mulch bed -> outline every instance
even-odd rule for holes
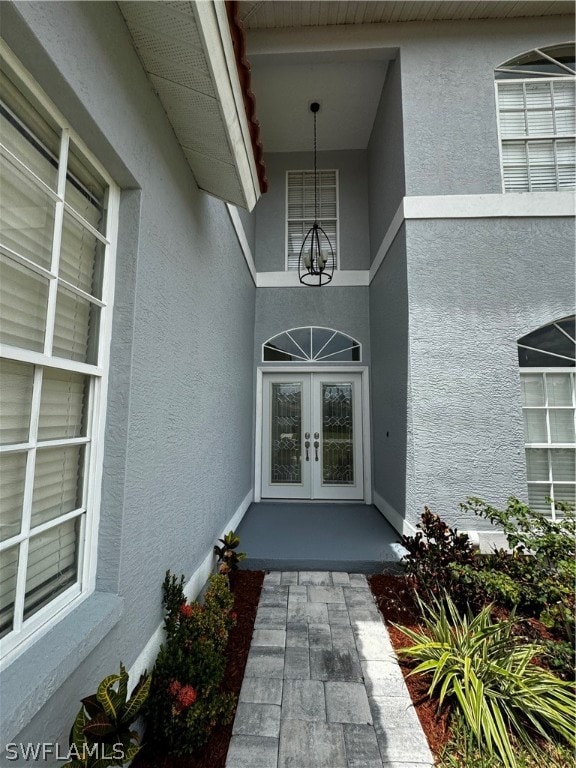
[[[231,575],[231,586],[234,596],[233,610],[237,613],[237,622],[230,632],[227,653],[228,660],[222,689],[238,696],[242,684],[246,662],[251,642],[257,609],[264,576],[264,571],[247,571],[239,570]],[[208,742],[192,756],[176,757],[155,753],[145,747],[141,750],[134,764],[134,768],[225,768],[226,757],[232,733],[232,724],[214,729]]]
[[[419,613],[413,599],[413,592],[410,588],[405,577],[383,574],[376,574],[368,578],[369,584],[378,606],[386,621],[392,644],[396,650],[410,644],[410,640],[401,632],[391,625],[392,622],[419,630]],[[449,719],[449,709],[446,707],[439,713],[437,703],[428,697],[429,679],[423,676],[406,677],[410,670],[409,664],[401,660],[400,664],[410,694],[430,747],[436,756],[450,739]]]

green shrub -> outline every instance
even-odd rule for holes
[[[416,589],[421,595],[438,596],[447,587],[457,603],[469,597],[469,590],[466,582],[462,579],[451,579],[453,567],[470,566],[475,562],[476,551],[467,534],[461,533],[450,527],[426,506],[420,522],[417,526],[418,530],[414,536],[402,536],[401,543],[408,551],[402,562],[406,574],[414,580]]]
[[[575,522],[570,509],[563,505],[557,505],[565,516],[554,522],[512,496],[504,510],[499,510],[477,498],[471,498],[464,504],[459,505],[464,512],[471,512],[488,520],[503,530],[512,553],[499,550],[489,557],[478,559],[475,576],[468,567],[458,569],[461,576],[471,578],[487,599],[496,600],[505,606],[516,607],[521,613],[538,618],[561,639],[574,644],[575,636],[575,603],[574,586],[576,575],[576,534]]]
[[[434,600],[432,606],[421,605],[424,627],[420,633],[404,627],[398,627],[414,644],[398,652],[418,662],[411,674],[424,674],[432,676],[428,694],[437,697],[440,705],[449,700],[462,716],[481,753],[498,756],[507,768],[516,768],[517,764],[510,734],[528,751],[536,754],[538,750],[534,736],[549,741],[561,740],[575,747],[575,700],[573,686],[532,663],[540,648],[531,644],[520,644],[512,633],[514,618],[494,623],[491,618],[491,605],[486,606],[475,616],[470,612],[462,616],[452,601],[446,594],[442,601]]]
[[[128,674],[121,662],[120,673],[107,676],[99,685],[96,694],[82,699],[82,705],[71,730],[69,742],[70,747],[68,755],[70,759],[63,768],[101,768],[105,765],[112,766],[121,766],[131,761],[139,751],[137,732],[129,728],[138,717],[148,695],[151,681],[150,676],[142,678],[134,690],[132,696],[128,699]]]
[[[146,713],[147,721],[147,736],[153,744],[174,755],[190,754],[208,739],[211,731],[216,725],[231,722],[236,701],[233,695],[221,692],[221,684],[225,673],[226,659],[225,653],[229,632],[235,621],[232,611],[233,598],[224,575],[211,576],[203,604],[197,602],[187,603],[183,590],[184,576],[179,580],[168,571],[163,586],[163,603],[165,611],[166,642],[162,645],[153,671],[152,686]]]

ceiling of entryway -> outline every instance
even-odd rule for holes
[[[573,14],[573,2],[354,2],[323,0],[319,2],[265,0],[260,2],[246,1],[239,3],[239,15],[246,29],[248,56],[252,71],[252,89],[256,97],[256,114],[259,121],[265,153],[304,151],[312,148],[312,120],[309,108],[310,101],[319,101],[322,107],[318,117],[318,145],[320,150],[366,148],[370,135],[389,61],[397,53],[392,49],[330,51],[324,43],[316,53],[298,51],[299,39],[308,34],[322,35],[320,28],[325,27],[325,41],[332,36],[347,34],[342,26],[351,26],[419,21],[453,20]],[[282,35],[282,50],[276,48],[277,35]]]

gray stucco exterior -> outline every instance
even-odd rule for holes
[[[252,396],[255,289],[224,204],[199,191],[160,105],[142,69],[116,3],[82,3],[25,3],[3,10],[2,34],[17,55],[24,61],[43,88],[123,187],[110,367],[111,375],[107,417],[96,594],[117,595],[123,605],[121,616],[82,663],[82,654],[68,651],[51,678],[50,657],[63,649],[62,624],[38,642],[37,670],[29,668],[33,655],[24,653],[8,669],[12,687],[3,688],[3,737],[34,742],[59,739],[64,747],[81,696],[88,695],[103,676],[117,669],[120,659],[129,669],[161,622],[161,584],[167,568],[190,577],[252,488],[252,464],[248,452],[237,452],[237,446],[252,443]],[[19,682],[35,671],[35,684],[25,693],[37,702],[44,686],[54,694],[29,724],[30,707],[19,706],[23,693]],[[91,647],[88,622],[75,627],[73,618],[68,627],[85,654]],[[64,674],[64,684],[54,689]]]
[[[573,222],[566,219],[503,219],[420,222],[407,222],[410,371],[410,404],[413,416],[414,466],[418,468],[413,480],[413,501],[407,516],[413,520],[426,504],[451,523],[481,529],[481,520],[467,521],[460,518],[457,504],[474,494],[498,506],[510,495],[526,498],[526,482],[517,340],[529,331],[573,313],[575,290],[574,271]]]
[[[368,269],[370,260],[369,247],[367,163],[367,154],[365,150],[334,152],[318,152],[318,169],[337,169],[339,173],[340,213],[339,223],[340,239],[340,268],[344,270]],[[267,155],[267,171],[269,182],[269,191],[260,201],[255,211],[256,229],[256,247],[254,255],[257,271],[285,271],[286,171],[291,170],[313,169],[313,157],[311,153],[292,152]]]
[[[161,583],[167,568],[190,577],[210,554],[216,537],[254,492],[256,373],[264,340],[289,328],[312,325],[331,327],[362,342],[362,366],[369,366],[373,488],[396,527],[415,525],[425,504],[461,528],[480,529],[479,521],[461,519],[457,504],[474,493],[497,505],[509,495],[527,496],[516,341],[529,331],[575,311],[573,219],[543,216],[409,219],[401,224],[378,271],[368,271],[405,196],[501,194],[493,66],[529,48],[565,40],[568,20],[555,18],[381,26],[377,45],[399,52],[389,67],[369,145],[363,150],[319,153],[319,167],[339,169],[341,269],[364,272],[364,285],[331,285],[318,291],[300,287],[255,287],[226,205],[200,191],[137,55],[116,2],[4,2],[1,33],[14,52],[122,189],[95,592],[1,673],[2,697],[14,705],[1,711],[3,738],[26,742],[56,741],[64,745],[80,699],[121,662],[131,667],[161,624]],[[286,169],[311,168],[310,153],[285,153],[266,156],[269,189],[252,214],[239,213],[257,272],[284,272]]]
[[[372,262],[406,192],[405,180],[403,127],[403,112],[401,82],[400,53],[396,59],[391,61],[389,65],[368,147],[368,165],[370,228],[370,249]]]

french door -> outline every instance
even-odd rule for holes
[[[357,373],[294,373],[285,374],[263,374],[262,498],[359,500],[364,499],[362,445],[362,397],[361,374]]]

